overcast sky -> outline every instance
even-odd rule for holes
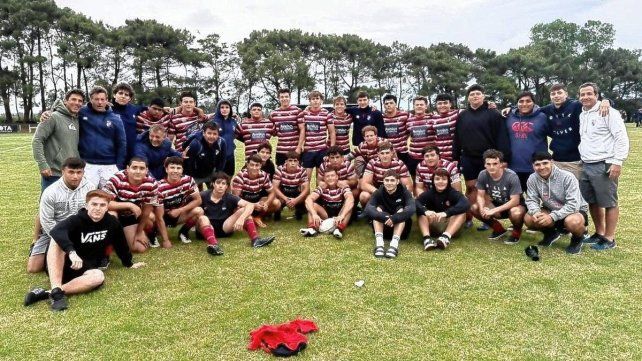
[[[213,33],[219,34],[224,42],[235,42],[241,40],[253,30],[268,29],[300,29],[304,31],[339,34],[352,33],[389,46],[395,40],[411,45],[428,46],[433,43],[444,42],[463,43],[473,50],[477,48],[485,48],[502,52],[524,45],[528,42],[530,28],[537,23],[550,22],[559,18],[582,25],[588,20],[598,20],[614,24],[616,31],[616,46],[634,49],[642,49],[642,17],[638,0],[590,0],[580,1],[546,0],[521,1],[509,0],[418,0],[322,1],[314,0],[294,1],[276,0],[258,1],[244,0],[224,1],[114,0],[104,1],[68,0],[56,0],[60,7],[69,7],[90,17],[114,26],[123,25],[127,18],[155,19],[160,22],[187,29],[198,37]]]

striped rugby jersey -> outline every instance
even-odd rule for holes
[[[276,153],[287,153],[288,151],[295,150],[298,145],[299,138],[298,117],[301,109],[291,104],[288,108],[284,109],[279,108],[271,112],[269,117],[270,121],[274,124],[276,136],[278,139],[276,149]]]
[[[331,119],[335,127],[336,139],[336,143],[335,145],[340,147],[343,152],[350,151],[350,141],[349,134],[351,126],[353,121],[352,116],[345,112],[343,115],[337,115],[334,111],[327,116]]]
[[[444,114],[436,114],[432,116],[434,133],[435,133],[435,142],[440,151],[440,157],[452,161],[452,150],[455,133],[455,129],[457,121],[459,118],[460,111],[457,109]]]
[[[426,190],[432,187],[432,177],[434,172],[439,168],[443,168],[447,170],[450,175],[451,180],[451,184],[453,184],[460,181],[460,175],[457,167],[455,163],[444,159],[440,159],[438,163],[435,167],[431,167],[426,164],[425,160],[423,160],[417,165],[415,180],[415,184],[423,183]]]
[[[182,152],[183,150],[183,144],[191,134],[201,129],[201,127],[207,120],[207,116],[199,117],[197,113],[194,111],[189,115],[185,115],[181,113],[174,114],[170,114],[167,119],[168,129],[168,135],[175,135],[174,146],[177,151]]]
[[[196,184],[191,176],[185,175],[176,183],[169,183],[166,178],[158,182],[158,187],[159,199],[162,200],[163,205],[166,212],[183,206],[191,201],[191,196],[194,192],[198,192]]]
[[[351,160],[357,157],[362,156],[366,163],[373,159],[377,157],[379,143],[383,141],[383,139],[377,136],[376,142],[372,145],[367,144],[365,140],[358,145],[355,149],[353,149],[351,153],[346,156],[346,159]]]
[[[409,150],[409,156],[413,159],[423,159],[422,152],[424,147],[435,141],[435,138],[432,119],[427,115],[420,115],[422,116],[412,115],[407,122],[407,129],[410,137]]]
[[[401,161],[397,159],[392,159],[389,165],[384,165],[378,156],[367,163],[364,173],[369,173],[373,174],[373,185],[378,189],[383,183],[384,176],[387,171],[392,169],[398,174],[400,178],[405,178],[410,176],[409,172],[405,164]]]
[[[139,207],[145,204],[150,204],[156,206],[160,205],[159,200],[160,196],[158,192],[158,182],[150,175],[145,176],[141,184],[137,186],[133,185],[128,181],[127,170],[122,170],[115,173],[106,183],[103,188],[103,190],[112,195],[115,201],[122,202],[128,202],[133,203]]]
[[[409,115],[406,111],[397,110],[396,114],[393,116],[389,116],[383,113],[384,126],[386,134],[386,138],[390,141],[394,148],[396,153],[408,153],[408,136],[407,123]]]
[[[257,194],[264,190],[268,192],[272,190],[272,183],[267,173],[261,170],[259,171],[259,175],[256,179],[251,179],[247,169],[242,169],[232,180],[232,190],[240,190],[242,194]]]
[[[136,118],[136,129],[138,134],[142,133],[148,130],[152,126],[156,124],[160,124],[167,130],[169,123],[169,114],[164,114],[159,118],[154,118],[147,109],[139,114]]]
[[[305,110],[300,113],[298,119],[298,125],[304,124],[305,138],[303,149],[306,152],[327,150],[329,141],[328,126],[332,124],[332,118],[328,118],[328,111],[322,108],[318,111],[314,112],[309,110]]]
[[[283,191],[291,192],[294,191],[299,191],[301,186],[309,181],[306,170],[299,165],[296,170],[292,173],[288,172],[286,165],[282,165],[278,167],[274,176],[274,181],[280,181],[279,188]]]
[[[331,189],[327,187],[323,188],[322,187],[318,187],[313,191],[319,195],[318,203],[325,205],[329,204],[332,206],[333,204],[336,208],[339,204],[343,204],[347,196],[347,194],[351,194],[350,187],[338,188]]]
[[[245,118],[237,125],[236,132],[237,136],[245,144],[245,156],[246,158],[255,153],[260,145],[266,142],[269,142],[275,132],[273,123],[268,119],[263,118],[256,120],[249,118]]]
[[[348,179],[356,176],[355,170],[352,162],[348,160],[344,160],[338,172],[338,179],[344,181]],[[318,169],[318,177],[323,178],[325,174],[325,169],[330,166],[330,164],[327,158],[328,157],[324,157],[324,161]]]

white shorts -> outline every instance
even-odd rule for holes
[[[85,169],[85,177],[91,182],[96,185],[97,185],[98,189],[102,189],[111,176],[112,176],[119,170],[115,164],[109,165],[100,165],[87,163]]]

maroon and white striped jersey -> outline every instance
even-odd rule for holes
[[[194,192],[198,192],[196,184],[191,176],[185,175],[176,183],[169,183],[166,178],[158,182],[158,186],[159,200],[162,200],[165,212],[174,209],[182,207],[191,201],[191,196]]]
[[[345,112],[343,115],[337,115],[334,111],[327,116],[331,119],[335,127],[336,141],[335,145],[340,147],[342,151],[346,152],[350,151],[350,141],[349,134],[351,126],[353,121],[352,116]]]
[[[444,114],[436,114],[432,116],[433,122],[433,126],[436,139],[435,142],[440,151],[440,157],[447,160],[452,160],[452,149],[456,124],[459,117],[460,110],[454,110]]]
[[[366,143],[366,141],[361,142],[358,147],[354,148],[351,153],[346,156],[346,159],[351,160],[356,158],[360,156],[364,159],[366,164],[371,160],[377,157],[379,143],[384,140],[378,136],[375,143],[371,145]]]
[[[177,151],[182,152],[183,150],[183,144],[191,134],[201,129],[201,127],[207,120],[207,116],[199,117],[197,113],[194,110],[191,114],[187,115],[180,113],[168,115],[168,135],[172,135],[175,136],[174,142],[174,146]]]
[[[351,191],[349,187],[339,188],[339,187],[332,189],[325,187],[318,187],[313,191],[319,195],[318,202],[323,205],[328,203],[333,204],[343,204],[348,194],[351,194]]]
[[[138,134],[142,133],[148,130],[152,126],[158,124],[162,125],[167,131],[169,123],[169,114],[162,114],[161,117],[156,118],[152,116],[148,110],[145,110],[138,115],[136,119],[136,129]]]
[[[328,111],[322,108],[318,111],[314,112],[310,110],[305,110],[301,112],[298,118],[298,124],[303,124],[305,131],[305,138],[303,151],[307,152],[312,151],[321,151],[327,149],[329,140],[328,131],[328,125],[332,125],[332,118],[328,118]]]
[[[426,190],[432,186],[432,178],[433,174],[437,169],[442,168],[446,169],[450,175],[451,180],[451,184],[453,184],[460,181],[460,175],[457,167],[455,163],[444,159],[440,159],[437,165],[433,167],[428,166],[424,159],[419,163],[416,170],[415,184],[423,183]]]
[[[284,109],[279,108],[271,112],[269,117],[270,121],[274,124],[276,136],[278,139],[276,149],[276,153],[286,153],[289,151],[296,150],[299,140],[298,117],[301,109],[291,104],[288,108]]]
[[[294,172],[288,172],[286,165],[282,165],[278,167],[274,176],[274,181],[278,181],[280,182],[279,186],[282,191],[298,191],[302,185],[309,181],[306,170],[299,165]]]
[[[407,129],[410,137],[409,150],[409,156],[413,159],[423,159],[422,152],[424,147],[435,141],[433,122],[430,116],[424,115],[416,116],[418,115],[412,115],[407,122]]]
[[[408,153],[408,136],[407,123],[409,115],[407,112],[399,110],[394,116],[389,116],[385,113],[383,113],[384,126],[387,139],[391,142],[397,154],[402,153]]]
[[[268,142],[275,132],[273,123],[268,119],[263,118],[256,120],[249,118],[245,118],[237,125],[236,132],[237,136],[245,144],[245,156],[246,158],[256,152],[261,144]]]
[[[267,192],[272,191],[272,183],[267,173],[261,170],[260,170],[257,178],[251,179],[247,170],[248,169],[242,169],[232,180],[232,190],[240,190],[244,194],[255,194],[260,193],[263,189]]]
[[[373,174],[373,185],[378,189],[383,183],[384,176],[387,171],[392,169],[398,174],[400,178],[405,178],[410,176],[409,172],[405,164],[401,161],[397,159],[392,159],[388,165],[384,165],[378,157],[374,159],[370,160],[366,166],[364,173],[368,173]]]
[[[356,176],[355,170],[353,166],[351,161],[344,160],[341,166],[338,171],[338,179],[343,181]],[[325,175],[325,171],[330,164],[325,156],[324,161],[318,169],[318,177],[322,179]]]
[[[129,182],[127,174],[127,170],[122,170],[115,173],[106,183],[103,187],[103,190],[113,196],[115,201],[120,202],[128,202],[133,203],[140,207],[145,204],[150,204],[155,206],[159,205],[158,183],[152,176],[148,175],[143,178],[142,183],[138,185],[134,185]]]

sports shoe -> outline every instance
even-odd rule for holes
[[[436,241],[433,239],[429,237],[429,238],[424,239],[423,243],[424,247],[425,252],[426,251],[434,249],[438,247]]]
[[[465,228],[471,228],[473,225],[473,221],[471,220],[467,221],[466,221],[464,225]]]
[[[334,233],[332,233],[334,237],[338,239],[342,239],[342,235],[343,236],[341,231],[337,228],[332,232]]]
[[[68,309],[68,303],[67,298],[63,290],[58,287],[55,288],[50,291],[51,309],[54,311],[62,311]]]
[[[532,245],[525,248],[525,252],[526,256],[530,258],[534,261],[538,261],[540,260],[539,251],[538,247],[533,245]]]
[[[255,239],[252,243],[252,245],[254,248],[258,248],[266,246],[273,242],[275,238],[274,236],[268,236],[266,237],[259,237]]]
[[[585,244],[593,244],[598,243],[601,239],[601,235],[594,233],[593,235],[585,237],[582,242]]]
[[[483,223],[475,229],[478,231],[486,231],[490,229],[490,228],[487,224]],[[470,222],[472,223],[472,221]],[[472,226],[472,224],[470,225]]]
[[[600,237],[603,238],[595,244],[592,245],[591,248],[598,251],[606,250],[611,249],[616,247],[616,240],[610,241],[604,237]]]
[[[398,248],[394,247],[390,246],[392,247],[389,247],[385,254],[385,257],[390,259],[395,258],[398,256]]]
[[[223,255],[224,253],[222,249],[221,249],[219,245],[208,245],[206,249],[209,254],[215,256]]]
[[[191,243],[192,242],[190,238],[189,237],[189,229],[186,227],[181,227],[178,233],[179,238],[182,243],[187,244]]]
[[[42,288],[35,288],[27,293],[24,300],[24,306],[28,306],[35,303],[46,299],[49,298],[50,293],[49,292]]]
[[[380,246],[376,247],[375,247],[373,252],[375,257],[377,258],[381,258],[385,256],[385,252],[384,247]]]
[[[157,237],[153,237],[151,238],[150,239],[150,247],[153,248],[158,248],[160,245]]]
[[[575,255],[580,253],[581,251],[582,246],[583,242],[582,241],[582,237],[575,238],[577,237],[573,236],[572,235],[570,244],[566,248],[566,253]]]
[[[539,242],[537,244],[543,247],[549,247],[561,237],[560,233],[556,230],[548,230],[543,233],[544,235],[543,239]]]
[[[106,256],[100,260],[98,267],[101,271],[103,271],[107,270],[110,264],[110,258]]]
[[[308,227],[310,228],[304,228],[300,229],[300,233],[305,237],[312,237],[318,235],[318,233],[314,228]]]
[[[437,248],[442,249],[442,250],[448,247],[450,243],[450,239],[448,236],[441,234],[436,241],[436,244]]]
[[[512,235],[511,234],[508,238],[503,241],[504,244],[510,245],[514,245],[519,243],[520,239],[515,237]]]
[[[505,230],[499,231],[493,231],[491,235],[488,236],[488,240],[489,240],[493,241],[498,240],[505,236],[508,232],[508,231],[504,229]]]

